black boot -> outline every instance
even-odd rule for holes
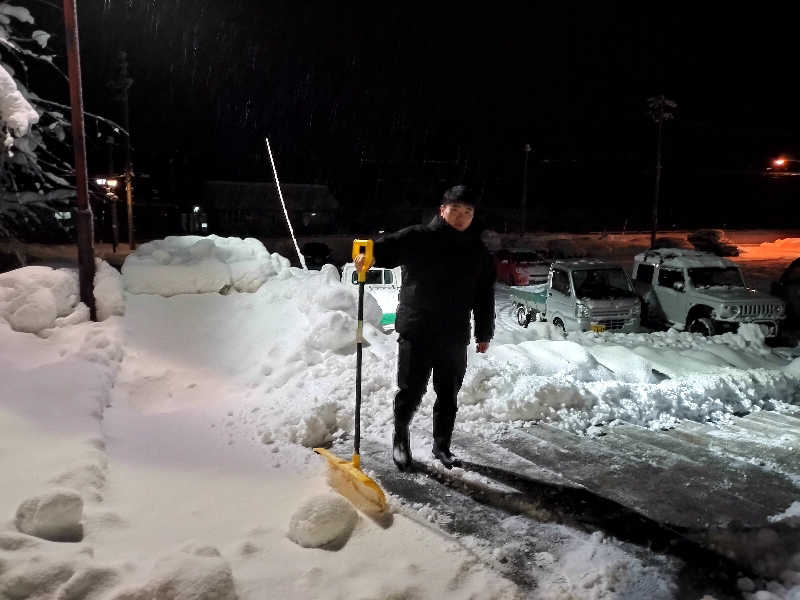
[[[404,472],[411,470],[412,460],[410,446],[408,425],[397,425],[396,423],[393,438],[393,444],[392,457],[395,464],[399,470]]]
[[[443,412],[435,411],[433,417],[433,442],[432,453],[433,457],[437,459],[448,469],[462,466],[462,462],[453,455],[450,450],[450,445],[455,418],[455,411],[449,411]]]
[[[453,455],[449,448],[441,447],[434,442],[432,453],[433,457],[439,460],[447,469],[451,469],[453,467],[462,467],[462,461]]]

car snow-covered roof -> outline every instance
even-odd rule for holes
[[[679,268],[719,267],[724,268],[737,266],[734,262],[707,252],[676,248],[660,248],[646,251],[635,256],[635,261],[650,264],[661,264],[665,266]]]
[[[569,270],[577,270],[595,268],[622,268],[616,264],[602,259],[590,258],[583,258],[579,259],[557,260],[552,263],[552,268],[559,268]]]

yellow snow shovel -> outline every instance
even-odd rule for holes
[[[344,495],[364,508],[382,512],[386,507],[385,495],[379,485],[361,470],[360,459],[360,427],[361,383],[364,289],[367,271],[372,263],[373,240],[354,240],[352,254],[353,261],[360,254],[364,255],[363,267],[358,270],[358,322],[356,340],[357,346],[354,451],[351,461],[347,461],[322,448],[314,448],[314,451],[326,458],[331,468],[332,482]],[[352,492],[356,494],[354,498]]]

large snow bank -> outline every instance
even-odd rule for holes
[[[143,244],[132,254],[127,257],[122,269],[125,289],[129,292],[171,296],[179,294],[225,292],[231,289],[244,292],[254,292],[269,278],[275,276],[288,276],[289,260],[276,253],[269,254],[261,242],[255,239],[225,238],[212,235],[207,237],[195,236],[173,236]]]

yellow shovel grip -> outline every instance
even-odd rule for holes
[[[356,239],[353,241],[352,254],[353,261],[360,254],[364,254],[363,268],[358,271],[358,282],[362,283],[366,281],[366,274],[373,260],[373,240],[364,240]]]

